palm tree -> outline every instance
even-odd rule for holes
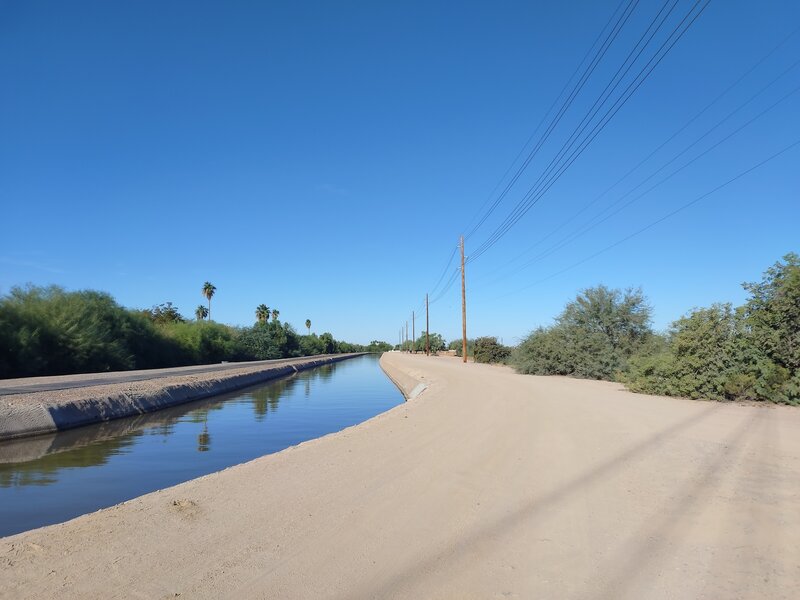
[[[279,310],[275,309],[272,310],[272,315],[273,321],[277,321],[280,313],[279,314]]]
[[[269,307],[262,303],[256,309],[255,314],[258,322],[263,323],[267,321],[269,317],[270,313]]]
[[[214,285],[207,281],[206,281],[202,288],[202,294],[207,298],[208,302],[208,318],[210,322],[211,306],[211,297],[215,294],[216,288]]]
[[[310,335],[311,321],[310,319],[306,319],[305,324],[306,328],[307,327],[309,335]]]
[[[208,309],[204,306],[203,305],[199,305],[196,309],[195,311],[195,315],[197,320],[203,320],[209,313]]]

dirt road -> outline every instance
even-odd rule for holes
[[[11,598],[610,598],[796,598],[800,596],[800,411],[786,408],[718,404],[629,394],[611,383],[519,376],[503,368],[392,353],[383,356],[387,365],[429,385],[418,398],[356,427],[63,524],[0,540],[0,596]]]

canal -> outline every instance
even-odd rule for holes
[[[362,422],[403,402],[402,395],[379,367],[377,355],[368,355],[301,372],[291,377],[206,400],[194,402],[153,413],[38,437],[0,443],[0,537],[62,521],[255,458]]]

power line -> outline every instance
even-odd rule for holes
[[[688,202],[630,234],[579,261],[544,278],[502,296],[506,297],[520,292],[540,284],[581,265],[637,236],[703,200],[787,152],[800,144],[800,138],[782,149],[733,177],[709,191]]]
[[[799,64],[800,59],[780,75],[765,86],[758,92],[734,110],[646,178],[600,212],[587,224],[581,229],[574,231],[512,272],[497,278],[493,282],[499,281],[517,273],[535,264],[544,258],[553,254],[584,234],[605,222],[673,177],[718,147],[795,94],[800,91],[800,86],[795,88],[764,109],[705,150],[688,161],[665,177],[606,216],[601,216],[618,205],[623,200],[691,149],[730,118]]]
[[[430,300],[430,305],[438,301],[443,298],[453,285],[457,279],[460,272],[459,269],[454,269],[452,273],[446,284],[439,293],[434,299]]]
[[[768,59],[790,39],[800,31],[800,25],[785,36],[782,40],[750,67],[682,126],[606,189],[569,218],[524,251],[520,253],[512,259],[507,264],[513,263],[551,237],[577,218],[623,181],[636,171],[662,149],[690,126]]]
[[[511,212],[470,258],[473,262],[500,240],[541,198],[575,161],[633,95],[707,7],[711,0],[707,0],[695,14],[695,9],[704,0],[697,0],[656,52],[631,81],[627,87],[570,155],[558,165],[560,160],[575,142],[564,145],[557,156]],[[588,123],[581,130],[585,130]]]
[[[429,291],[430,294],[435,293],[436,290],[446,274],[456,254],[458,247],[454,246],[450,256],[447,263],[435,285]]]
[[[509,181],[498,198],[493,202],[489,209],[465,237],[470,238],[494,211],[506,196],[544,144],[569,108],[613,43],[637,6],[639,0],[629,0],[628,4],[620,15],[604,41],[571,92],[534,147]],[[622,5],[622,2],[612,14],[609,24]],[[608,26],[608,22],[601,32],[600,37]]]

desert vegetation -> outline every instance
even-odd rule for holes
[[[184,317],[176,306],[168,302],[143,310],[128,309],[120,305],[107,293],[92,290],[68,291],[57,286],[43,287],[13,287],[8,294],[0,299],[0,378],[167,367],[228,361],[270,359],[318,354],[384,350],[392,346],[376,340],[367,346],[336,340],[331,333],[299,335],[292,326],[279,320],[279,311],[262,304],[255,309],[256,323],[249,327],[236,327],[211,321],[209,307],[197,306],[194,321]],[[201,290],[209,303],[216,288],[207,281]]]
[[[760,282],[742,284],[749,295],[744,305],[716,304],[709,307],[694,309],[676,321],[663,333],[652,331],[651,310],[641,290],[611,290],[602,285],[584,290],[568,304],[552,326],[539,328],[528,335],[510,355],[510,364],[521,373],[570,376],[621,381],[633,391],[718,400],[753,400],[800,405],[800,256],[791,252],[767,270]]]

